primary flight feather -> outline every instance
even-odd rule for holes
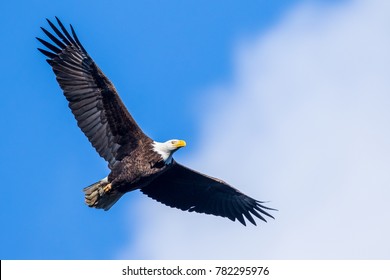
[[[168,206],[192,212],[204,213],[228,218],[233,221],[237,220],[246,225],[244,217],[256,226],[254,216],[266,222],[264,215],[273,218],[267,211],[275,209],[265,207],[262,203],[240,192],[223,181],[192,170],[176,162],[171,155],[180,148],[186,146],[186,141],[173,139],[162,143],[153,140],[147,136],[137,124],[121,100],[114,86],[92,59],[81,44],[72,26],[70,24],[70,34],[58,18],[56,18],[59,28],[47,19],[52,31],[41,28],[51,42],[37,38],[47,49],[37,49],[45,55],[55,74],[58,82],[66,98],[79,126],[97,152],[108,162],[108,166],[111,171],[107,177],[84,189],[86,204],[91,207],[108,210],[126,193],[138,189],[148,196]]]

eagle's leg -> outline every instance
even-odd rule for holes
[[[112,188],[112,186],[110,182],[108,185],[107,183],[107,185],[103,187],[103,191],[104,193],[108,193]]]

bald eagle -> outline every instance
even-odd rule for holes
[[[168,206],[173,207],[186,211],[209,214],[228,218],[233,221],[237,220],[246,226],[245,218],[255,225],[254,216],[266,222],[265,216],[274,217],[265,210],[276,210],[262,205],[263,203],[248,196],[219,179],[205,175],[190,169],[176,162],[172,156],[179,149],[186,146],[186,141],[174,139],[161,143],[153,140],[146,135],[137,124],[121,100],[114,86],[89,55],[77,37],[72,25],[70,25],[71,35],[58,18],[56,17],[59,28],[49,20],[47,20],[52,29],[52,33],[41,27],[42,30],[52,42],[37,38],[47,49],[38,48],[46,57],[56,76],[57,81],[80,128],[101,157],[107,161],[110,172],[107,177],[83,189],[87,206],[95,208],[108,210],[126,193],[138,189],[146,195]]]

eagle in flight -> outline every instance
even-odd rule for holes
[[[137,124],[121,100],[113,84],[104,74],[87,52],[77,37],[71,24],[69,32],[56,16],[58,27],[49,20],[47,20],[53,32],[40,28],[52,42],[37,38],[47,49],[38,48],[46,57],[56,76],[57,81],[80,128],[101,157],[107,161],[110,172],[107,177],[85,188],[85,201],[88,206],[100,209],[109,210],[125,193],[139,189],[144,194],[168,206],[173,207],[186,211],[202,213],[228,218],[233,221],[237,220],[246,225],[244,217],[256,226],[255,217],[266,222],[265,216],[273,218],[266,210],[276,210],[265,206],[262,202],[249,197],[220,179],[211,177],[190,169],[176,162],[173,158],[173,154],[179,149],[186,146],[186,141],[174,139],[163,142],[157,142],[147,136]]]

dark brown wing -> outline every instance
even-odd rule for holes
[[[264,210],[276,210],[264,206],[258,201],[244,194],[220,180],[202,174],[187,168],[175,162],[173,162],[171,167],[148,185],[140,190],[148,196],[168,206],[177,208],[186,211],[210,214],[228,218],[234,222],[236,218],[244,225],[246,225],[243,215],[253,224],[256,225],[255,221],[252,216],[253,215],[266,222],[264,215],[272,218],[274,217]]]
[[[122,102],[114,86],[99,68],[88,54],[78,39],[72,26],[70,26],[72,34],[71,36],[57,17],[56,17],[60,30],[51,22],[47,20],[54,33],[51,33],[45,29],[41,28],[53,43],[37,38],[49,51],[38,48],[38,50],[48,57],[47,61],[52,67],[58,82],[63,91],[66,98],[69,102],[69,106],[77,121],[78,125],[87,137],[100,156],[106,160],[111,168],[126,155],[148,137],[143,133]]]

